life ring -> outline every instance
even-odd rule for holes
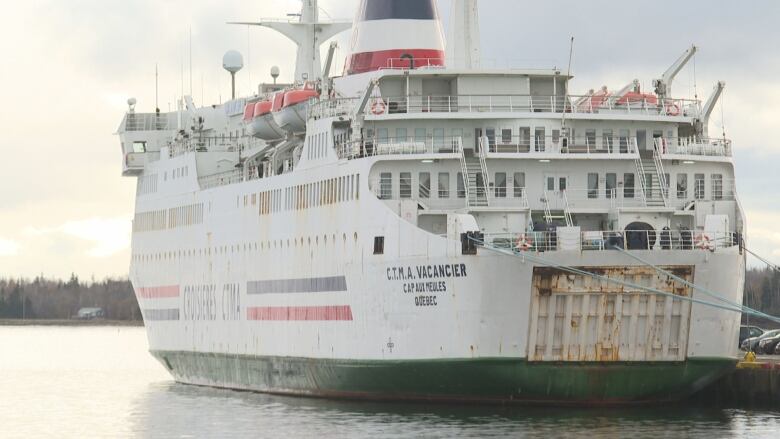
[[[374,102],[371,107],[371,110],[372,114],[377,115],[385,114],[386,106],[384,102],[381,98],[374,101]]]
[[[516,242],[516,248],[521,251],[527,251],[532,249],[533,247],[533,243],[532,239],[528,237],[524,234],[520,235]]]
[[[666,111],[667,115],[672,116],[679,116],[680,114],[680,108],[677,104],[673,103],[666,105]]]
[[[705,250],[710,250],[710,251],[714,250],[714,248],[713,243],[709,237],[709,236],[703,234],[697,237],[696,246],[698,249]]]

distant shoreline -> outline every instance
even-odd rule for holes
[[[135,327],[143,327],[143,321],[115,320],[96,319],[92,320],[64,319],[0,319],[0,327],[5,326],[58,326],[89,327],[112,326]]]

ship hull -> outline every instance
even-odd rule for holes
[[[359,399],[516,404],[587,405],[621,405],[654,404],[678,400],[696,392],[733,369],[737,363],[731,358],[696,359],[678,363],[617,363],[535,364],[520,358],[495,358],[395,361],[346,360],[213,354],[192,352],[152,351],[153,355],[182,383],[284,395]]]

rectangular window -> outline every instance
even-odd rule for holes
[[[616,198],[617,178],[617,174],[613,173],[606,173],[605,190],[605,194],[607,199]]]
[[[694,191],[694,198],[697,200],[703,200],[705,197],[705,174],[695,174]]]
[[[547,191],[555,191],[555,178],[553,177],[547,177]]]
[[[456,181],[457,197],[460,198],[464,198],[466,197],[466,193],[463,175],[460,171],[459,173],[458,171]]]
[[[688,174],[677,174],[677,179],[676,190],[678,199],[688,199]]]
[[[431,178],[429,172],[422,172],[418,174],[419,182],[419,197],[425,199],[430,198],[431,186]]]
[[[496,198],[506,198],[507,180],[506,182],[507,177],[506,173],[501,172],[495,174],[494,191]]]
[[[510,129],[502,129],[501,132],[501,142],[504,144],[510,144],[512,141],[512,130]]]
[[[546,148],[546,133],[544,127],[537,127],[535,130],[535,151],[540,152],[544,152]]]
[[[397,128],[396,131],[396,141],[399,142],[408,142],[408,133],[406,128]]]
[[[624,195],[623,193],[624,198],[634,198],[635,192],[635,175],[632,173],[625,173],[624,176]]]
[[[415,142],[424,142],[426,141],[427,133],[425,128],[416,128],[414,132],[415,140]]]
[[[587,130],[586,131],[586,145],[589,151],[596,149],[596,130],[594,129],[589,129]]]
[[[379,198],[386,200],[392,198],[392,173],[380,173],[380,189]]]
[[[450,174],[447,172],[440,172],[438,175],[438,198],[450,198]]]
[[[711,182],[712,200],[723,200],[723,178],[722,174],[711,174]]]
[[[410,172],[401,172],[399,178],[400,198],[412,198],[412,180]]]
[[[560,140],[560,130],[552,130],[552,141],[553,145],[558,145]]]
[[[513,193],[514,197],[519,198],[524,197],[525,185],[525,174],[521,172],[517,172],[513,174]]]
[[[518,144],[521,151],[530,151],[531,141],[531,127],[519,127],[519,133]]]
[[[613,131],[610,129],[606,129],[602,131],[602,149],[606,150],[609,154],[613,152]]]
[[[562,191],[566,191],[567,189],[567,184],[568,180],[567,177],[559,177],[559,190]]]
[[[594,199],[598,198],[598,185],[599,173],[588,173],[587,179],[588,189],[588,199]]]
[[[381,144],[387,144],[389,140],[388,128],[380,128],[378,129],[377,130],[377,142]]]
[[[619,152],[622,153],[628,153],[629,149],[629,140],[630,132],[631,131],[623,129],[625,130],[620,130],[619,139],[619,148],[620,148]]]
[[[380,255],[384,253],[384,237],[382,236],[378,236],[374,238],[374,254],[376,255]]]
[[[442,128],[437,128],[433,130],[433,144],[436,150],[446,147],[445,136],[445,130]]]

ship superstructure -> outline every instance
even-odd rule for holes
[[[364,0],[357,12],[345,74],[331,78],[333,45],[322,69],[297,62],[315,76],[295,74],[296,84],[260,87],[259,94],[199,109],[186,97],[179,112],[143,114],[130,109],[120,127],[124,175],[138,178],[130,274],[143,314],[152,352],[180,382],[276,393],[359,398],[623,404],[677,399],[705,385],[734,367],[740,315],[707,304],[699,290],[670,278],[669,273],[741,304],[745,261],[741,244],[745,226],[735,189],[731,141],[709,137],[706,127],[724,84],[719,83],[706,103],[672,97],[672,80],[698,49],[690,47],[647,93],[636,80],[620,90],[600,89],[578,97],[570,93],[571,76],[559,70],[483,69],[473,42],[459,41],[462,57],[450,68],[435,1]],[[477,7],[474,1],[456,1],[456,23],[469,23],[454,34],[479,35],[475,21],[464,18]],[[315,1],[306,0],[301,21],[316,29]],[[559,267],[574,267],[588,274],[574,274]]]

